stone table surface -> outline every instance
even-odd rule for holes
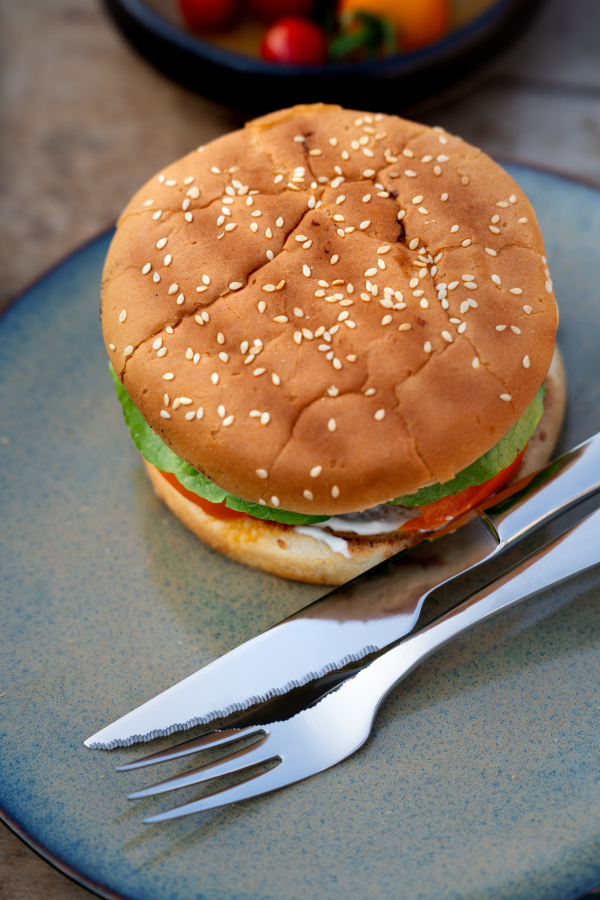
[[[132,51],[112,25],[100,3],[93,0],[29,0],[0,5],[0,202],[1,254],[0,309],[56,261],[111,225],[131,195],[153,173],[192,148],[244,123],[239,114],[195,95],[162,76]],[[409,111],[410,117],[442,126],[497,157],[522,161],[573,175],[600,185],[600,3],[596,0],[548,0],[534,23],[505,55],[459,93]],[[6,828],[0,824],[0,900],[74,900],[93,895],[48,865]]]

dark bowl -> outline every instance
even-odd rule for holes
[[[332,63],[316,66],[276,64],[228,50],[194,35],[168,20],[143,0],[103,0],[118,27],[134,47],[160,70],[183,85],[211,99],[251,116],[299,103],[326,102],[353,108],[398,112],[411,107],[458,84],[507,48],[530,22],[544,0],[500,0],[468,23],[451,31],[446,37],[419,50],[359,63]]]

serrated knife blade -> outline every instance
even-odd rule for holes
[[[497,496],[487,511],[474,510],[452,523],[450,531],[374,567],[365,574],[340,587],[194,673],[88,738],[84,744],[93,749],[112,749],[205,724],[281,694],[378,651],[409,633],[417,622],[425,599],[451,584],[460,600],[460,581],[535,529],[600,490],[600,433]]]

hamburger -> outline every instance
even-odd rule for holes
[[[214,549],[237,560],[288,578],[324,584],[341,584],[388,557],[432,535],[447,522],[549,459],[565,410],[564,374],[555,343],[558,314],[542,239],[533,208],[515,181],[483,152],[447,132],[395,117],[318,104],[277,111],[193,151],[152,178],[125,207],[107,256],[102,286],[102,327],[122,410],[156,492],[183,523]]]

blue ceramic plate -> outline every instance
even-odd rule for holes
[[[109,377],[99,328],[98,301],[101,270],[109,235],[82,249],[35,285],[0,320],[2,617],[0,651],[0,806],[8,823],[47,858],[102,896],[151,900],[358,900],[363,898],[565,900],[600,882],[600,587],[594,574],[517,608],[438,653],[391,694],[377,718],[374,736],[359,753],[326,773],[268,797],[162,825],[142,826],[142,816],[172,805],[172,796],[129,803],[125,794],[149,782],[148,772],[115,774],[114,766],[140,754],[138,748],[108,752],[86,750],[83,740],[104,725],[317,596],[321,589],[284,581],[235,564],[205,548],[170,515],[152,493],[122,419]],[[585,185],[521,167],[510,168],[538,210],[561,310],[560,341],[569,376],[569,408],[561,449],[581,441],[600,427],[600,193]]]

